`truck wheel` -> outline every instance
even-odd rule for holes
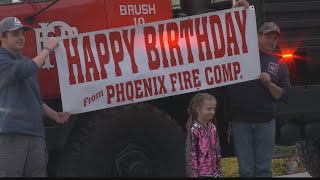
[[[308,173],[313,177],[320,177],[320,139],[316,140],[307,140],[298,142],[298,146],[297,146],[299,151],[299,155]]]
[[[128,176],[132,177],[137,176],[143,177],[144,176],[172,176],[174,177],[185,176],[185,137],[183,131],[169,115],[157,109],[156,107],[149,104],[141,103],[102,110],[91,113],[83,113],[76,124],[75,130],[69,140],[67,147],[56,156],[56,161],[52,172],[55,172],[54,176],[102,177],[107,176]]]

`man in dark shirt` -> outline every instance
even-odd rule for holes
[[[50,38],[46,47],[34,58],[30,59],[21,55],[20,52],[23,49],[25,42],[24,32],[31,29],[31,27],[23,26],[19,19],[12,17],[7,17],[0,22],[0,37],[1,41],[0,54],[0,177],[42,177],[46,176],[47,162],[47,154],[45,142],[45,135],[44,126],[42,120],[42,116],[44,115],[58,123],[65,123],[71,114],[65,112],[59,113],[47,106],[41,99],[37,76],[37,72],[51,52],[58,46],[58,41],[55,37]]]
[[[280,33],[279,27],[274,22],[267,22],[260,27],[258,36],[258,40],[260,52],[260,62],[262,74],[260,75],[260,79],[242,83],[231,85],[227,87],[229,99],[231,118],[231,124],[234,143],[236,156],[238,161],[240,177],[272,177],[272,172],[271,170],[273,151],[275,140],[275,116],[277,108],[277,104],[281,101],[286,102],[291,92],[291,88],[288,69],[285,63],[284,63],[276,56],[273,53],[277,45]]]

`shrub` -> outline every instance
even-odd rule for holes
[[[298,151],[296,145],[292,145],[294,146],[275,146],[274,151],[274,156],[275,158],[280,157],[292,157],[296,156]]]

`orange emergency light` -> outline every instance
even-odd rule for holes
[[[286,63],[291,63],[293,60],[293,54],[291,53],[285,53],[284,55],[283,53],[281,60],[285,62]]]
[[[281,55],[281,60],[286,63],[289,64],[293,62],[294,58],[294,54],[296,50],[294,49],[281,49],[281,53],[280,57]]]
[[[293,54],[283,54],[283,56],[282,57],[286,59],[292,58],[293,56]]]

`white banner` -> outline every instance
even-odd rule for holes
[[[255,14],[254,7],[246,9],[238,8],[181,18],[135,26],[86,33],[68,37],[61,42],[56,53],[63,110],[75,114],[144,101],[217,87],[257,79],[261,72],[260,67]]]

